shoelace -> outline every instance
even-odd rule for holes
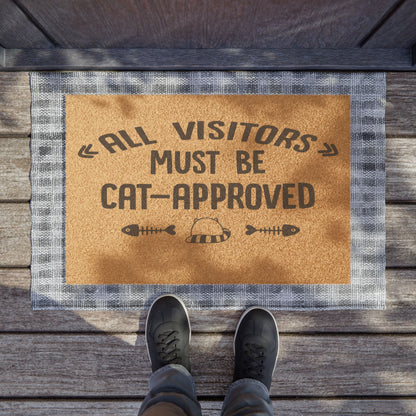
[[[156,344],[158,348],[158,353],[163,365],[172,364],[181,364],[181,358],[179,354],[180,349],[176,347],[179,340],[176,336],[178,333],[178,331],[165,331],[165,332],[158,334],[158,341]]]
[[[264,347],[251,343],[244,343],[244,357],[247,357],[242,361],[244,361],[245,369],[247,372],[247,374],[254,378],[256,377],[260,377],[263,375],[264,367],[264,363],[265,351]]]

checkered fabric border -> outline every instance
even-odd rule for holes
[[[39,72],[31,74],[32,109],[31,172],[32,197],[31,202],[32,221],[31,240],[32,245],[31,286],[32,308],[37,309],[60,309],[115,310],[138,309],[149,306],[156,296],[165,293],[174,293],[180,296],[189,308],[204,309],[237,309],[258,305],[272,309],[322,310],[327,309],[383,309],[385,305],[385,129],[384,121],[385,105],[385,73],[341,73],[257,71],[242,72],[202,71],[194,72]],[[351,96],[351,284],[347,285],[66,285],[65,279],[65,98],[67,94],[256,94],[315,94],[347,95]]]

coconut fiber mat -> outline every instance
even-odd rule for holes
[[[145,307],[161,293],[177,293],[193,308],[238,308],[254,305],[286,309],[383,308],[385,295],[384,168],[384,120],[385,76],[380,73],[198,72],[72,72],[68,73],[35,73],[31,74],[32,106],[31,178],[32,184],[32,306],[37,309],[120,309]]]

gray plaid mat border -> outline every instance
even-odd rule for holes
[[[31,181],[32,191],[31,208],[32,218],[31,241],[32,245],[31,284],[32,309],[56,309],[117,310],[138,309],[149,306],[155,297],[163,293],[174,293],[180,296],[189,308],[202,309],[238,309],[257,304],[272,309],[292,310],[359,309],[385,309],[385,127],[384,123],[385,103],[385,73],[345,73],[257,71],[137,72],[33,72],[30,77],[32,97]],[[351,285],[65,285],[65,98],[66,94],[311,94],[351,95]]]

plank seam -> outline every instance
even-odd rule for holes
[[[118,401],[122,402],[139,400],[143,400],[146,396],[142,395],[108,396],[74,396],[66,395],[64,396],[0,396],[0,402],[11,401],[59,401],[63,402],[76,401],[84,402],[109,401]],[[270,398],[275,401],[283,401],[287,400],[294,401],[316,401],[323,400],[327,401],[350,400],[362,401],[371,400],[377,401],[390,400],[416,400],[416,395],[411,395],[405,394],[403,395],[381,395],[377,396],[373,395],[364,395],[360,396],[352,395],[321,396],[311,395],[283,395],[285,396],[270,395]],[[223,401],[225,396],[212,395],[214,396],[197,395],[198,401]]]
[[[20,264],[13,265],[5,264],[1,264],[0,262],[0,269],[30,269],[31,266],[30,265]]]
[[[3,200],[5,199],[0,199],[0,204],[26,204],[30,202],[30,199],[11,199]]]
[[[51,44],[53,47],[59,46],[55,40],[53,38],[46,30],[43,26],[33,15],[29,10],[27,7],[20,3],[20,0],[12,0],[15,4],[33,25],[40,31]]]
[[[360,48],[364,46],[377,32],[397,11],[404,3],[407,0],[397,0],[382,16],[380,19],[370,30],[363,38],[358,44]]]
[[[22,135],[22,133],[20,132],[14,133],[12,130],[11,132],[5,133],[4,132],[0,133],[0,139],[25,139],[30,138],[30,133],[29,133],[26,135]],[[1,65],[0,67],[1,69]]]
[[[387,205],[394,205],[398,206],[405,205],[416,205],[416,200],[402,200],[391,199],[385,201],[386,206]]]
[[[11,270],[15,271],[16,269],[19,270],[30,270],[30,266],[19,266],[21,267],[15,266],[0,266],[0,271],[3,270]]]

